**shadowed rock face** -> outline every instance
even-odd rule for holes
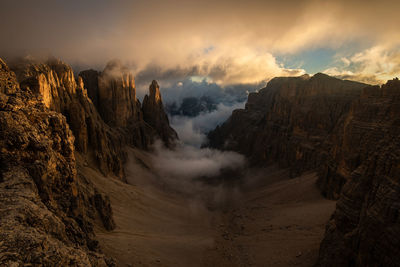
[[[96,108],[98,108],[99,104],[99,93],[98,76],[101,74],[97,71],[92,69],[88,70],[86,70],[79,73],[79,77],[81,77],[83,81],[89,97],[92,101]]]
[[[324,190],[329,192],[330,182],[340,176],[347,181],[342,189],[342,193],[337,203],[336,210],[327,226],[325,237],[321,245],[318,266],[398,266],[400,261],[400,139],[400,82],[395,79],[380,87],[377,86],[366,88],[361,97],[354,102],[346,118],[341,137],[335,146],[329,164],[325,165],[320,180]]]
[[[87,94],[82,77],[75,81],[72,69],[68,65],[58,60],[54,59],[43,63],[24,61],[12,65],[12,69],[16,74],[22,88],[31,91],[42,98],[45,106],[64,115],[75,137],[75,145],[77,150],[84,154],[92,155],[101,172],[106,175],[112,173],[120,177],[124,177],[123,164],[126,157],[123,147],[123,135],[118,131],[105,124]]]
[[[162,140],[166,146],[171,146],[177,138],[177,134],[169,125],[168,118],[164,111],[159,90],[150,94],[152,99],[156,101],[146,103],[146,118],[144,118],[140,102],[136,98],[135,84],[132,74],[118,61],[109,62],[102,73],[91,70],[81,72],[76,80],[70,66],[57,59],[52,59],[42,63],[27,60],[23,60],[13,64],[11,68],[16,74],[21,88],[32,91],[36,95],[41,97],[46,107],[64,115],[75,137],[75,145],[77,150],[93,159],[103,174],[107,175],[112,173],[119,177],[124,178],[123,164],[126,158],[124,147],[129,144],[139,148],[148,149],[157,137]],[[89,96],[95,100],[93,102]]]
[[[83,79],[85,87],[88,91],[88,95],[93,101],[102,119],[111,127],[118,130],[124,138],[124,143],[132,145],[139,148],[148,149],[153,142],[154,131],[143,119],[140,102],[137,100],[134,79],[132,75],[127,68],[122,65],[119,61],[110,61],[102,72],[87,70],[80,72],[79,76]]]
[[[154,79],[149,88],[149,94],[144,97],[142,109],[143,111],[143,119],[155,130],[157,134],[161,139],[167,147],[173,146],[174,141],[178,138],[177,133],[170,127],[168,117],[164,109],[158,84]]]
[[[400,170],[400,135],[400,82],[396,79],[381,87],[343,81],[320,74],[310,77],[273,79],[260,93],[250,94],[245,110],[236,110],[226,122],[209,134],[211,146],[226,149],[232,149],[246,154],[254,164],[266,164],[277,161],[281,166],[290,168],[293,175],[312,169],[319,172],[318,186],[325,197],[338,199],[336,210],[327,226],[325,237],[321,245],[318,266],[397,266],[400,261]]]
[[[90,181],[77,171],[75,161],[75,149],[83,155],[84,159],[92,159],[105,175],[113,173],[119,177],[124,178],[123,164],[125,157],[124,147],[130,144],[146,149],[157,137],[172,143],[173,139],[178,137],[171,127],[168,133],[156,131],[170,127],[162,105],[160,94],[152,91],[151,96],[156,101],[147,105],[157,113],[151,116],[154,127],[143,120],[140,104],[136,99],[133,77],[119,66],[112,63],[108,64],[104,72],[100,74],[94,71],[87,71],[76,79],[71,68],[63,62],[53,59],[43,63],[24,60],[12,65],[13,73],[0,58],[0,244],[0,265],[30,264],[44,266],[114,266],[113,260],[102,255],[94,238],[93,226],[94,220],[99,220],[107,231],[115,228],[109,198],[98,191]],[[102,117],[97,111],[96,106],[101,109],[108,123],[104,122]],[[88,96],[87,87],[95,100],[95,105]],[[162,122],[165,118],[167,127]]]
[[[297,175],[304,171],[316,168],[323,162],[332,146],[331,139],[334,138],[332,134],[342,121],[344,116],[348,111],[352,101],[360,95],[364,84],[336,79],[323,74],[317,74],[310,78],[307,74],[301,77],[285,77],[272,79],[265,88],[256,93],[251,93],[244,110],[235,110],[230,118],[221,126],[208,134],[210,147],[237,151],[247,156],[253,164],[258,165],[277,163],[282,167],[289,167],[293,175]]]
[[[119,61],[113,61],[108,63],[103,72],[99,73],[90,70],[81,72],[80,75],[83,79],[86,87],[92,86],[95,88],[88,88],[89,95],[93,95],[97,102],[97,107],[104,121],[112,127],[120,129],[129,144],[142,149],[148,149],[156,139],[161,139],[166,147],[172,147],[178,137],[175,131],[170,127],[168,117],[165,112],[157,82],[153,81],[149,88],[149,95],[146,95],[142,106],[136,98],[136,94],[133,76]],[[98,81],[96,85],[95,78]]]
[[[145,149],[156,139],[167,135],[156,131],[164,129],[163,118],[169,128],[168,119],[164,112],[159,91],[154,111],[165,116],[155,116],[154,127],[163,126],[156,129],[143,120],[140,103],[136,98],[133,77],[117,63],[109,63],[104,72],[86,71],[76,79],[71,68],[60,60],[52,59],[42,63],[24,60],[12,65],[13,73],[4,62],[0,60],[0,238],[0,251],[8,252],[0,258],[0,265],[26,264],[52,266],[56,265],[99,266],[114,265],[113,261],[100,253],[97,242],[94,238],[93,226],[94,220],[99,220],[107,231],[115,228],[109,198],[97,190],[81,173],[77,173],[75,161],[75,149],[88,160],[93,160],[105,176],[112,173],[121,178],[124,177],[123,163],[125,159],[124,147],[130,144]],[[177,134],[170,127],[171,131],[167,134],[176,134],[170,138],[165,137],[171,144]],[[88,96],[87,88],[95,100],[96,106]],[[96,109],[102,110],[106,123]]]
[[[106,66],[103,72],[98,76],[98,103],[97,107],[104,121],[111,126],[122,127],[127,127],[130,121],[135,120],[139,121],[140,111],[140,104],[136,98],[136,92],[134,79],[132,74],[118,61],[111,61]]]
[[[103,221],[112,220],[112,211],[101,208],[109,202],[106,198],[96,196],[93,185],[81,182],[76,170],[75,157],[74,138],[64,116],[57,112],[49,110],[46,105],[55,104],[51,101],[45,102],[27,87],[20,88],[14,73],[0,60],[0,163],[0,229],[1,251],[0,266],[14,266],[28,264],[40,266],[100,266],[113,265],[112,261],[100,253],[93,232],[93,221],[99,209],[105,212]],[[70,86],[68,71],[58,80]],[[55,69],[52,75],[61,69]]]

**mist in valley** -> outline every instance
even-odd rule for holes
[[[98,266],[121,267],[176,266],[180,267],[315,266],[400,266],[400,260],[400,145],[399,141],[400,84],[400,26],[399,4],[392,0],[369,1],[351,0],[303,1],[173,0],[112,0],[63,1],[57,0],[2,0],[0,7],[0,215],[0,266]]]

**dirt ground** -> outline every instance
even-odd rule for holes
[[[104,253],[115,258],[119,266],[312,266],[315,262],[318,254],[319,244],[322,239],[326,223],[334,210],[335,202],[322,198],[315,185],[316,177],[315,173],[308,173],[296,178],[289,179],[287,171],[273,168],[247,172],[240,186],[215,186],[195,184],[189,181],[178,185],[176,181],[165,181],[150,170],[151,163],[147,154],[133,149],[130,153],[127,176],[128,184],[114,179],[106,178],[87,165],[79,164],[79,169],[97,185],[99,189],[110,196],[117,228],[110,232],[97,228],[96,233]]]

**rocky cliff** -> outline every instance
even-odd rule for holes
[[[345,119],[341,134],[331,153],[328,163],[324,165],[319,178],[319,184],[324,192],[331,192],[331,186],[337,179],[345,181],[336,209],[327,227],[325,237],[321,246],[318,266],[398,266],[400,261],[400,138],[400,81],[396,79],[388,82],[381,87],[376,86],[365,88],[361,97],[354,101]]]
[[[81,72],[76,80],[71,67],[57,59],[50,59],[43,63],[24,59],[10,65],[15,73],[22,89],[28,89],[36,95],[41,97],[46,107],[64,115],[75,137],[75,148],[94,162],[104,175],[113,174],[121,178],[124,176],[123,164],[126,158],[124,147],[130,145],[147,150],[157,138],[163,140],[166,146],[171,146],[177,137],[176,133],[169,125],[168,118],[165,114],[159,90],[152,95],[150,85],[150,95],[153,99],[157,96],[157,101],[147,101],[143,106],[143,111],[140,103],[136,96],[135,84],[132,74],[118,61],[110,61],[102,72],[91,70]]]
[[[102,73],[98,77],[98,88],[97,92],[98,96],[98,102],[97,107],[104,121],[111,126],[126,127],[130,121],[134,120],[138,121],[140,117],[140,104],[136,98],[135,81],[134,83],[133,75],[123,66],[121,62],[115,60],[108,63]]]
[[[75,159],[74,137],[64,116],[57,112],[49,110],[46,106],[56,105],[51,97],[44,99],[34,91],[41,90],[40,84],[31,89],[27,86],[20,88],[14,73],[0,59],[0,222],[0,265],[5,266],[102,266],[113,265],[112,260],[107,258],[99,252],[97,241],[94,239],[93,222],[96,217],[100,217],[99,212],[108,213],[102,217],[104,225],[111,229],[113,224],[111,211],[103,208],[109,205],[107,198],[97,193],[93,186],[83,182],[77,173]],[[69,77],[67,72],[62,78],[67,86]],[[75,89],[71,87],[65,90]]]
[[[305,75],[301,77],[281,77],[272,79],[265,88],[256,93],[250,93],[245,108],[241,110],[235,110],[230,118],[221,126],[208,134],[210,147],[237,151],[247,156],[252,164],[259,165],[273,163],[277,163],[282,167],[289,167],[293,175],[297,175],[306,170],[314,169],[323,162],[332,145],[332,135],[337,129],[350,108],[351,102],[359,96],[365,84],[348,81],[344,81],[322,74],[317,74],[312,77]]]
[[[153,81],[149,88],[149,95],[145,95],[143,106],[136,97],[136,92],[134,78],[127,68],[122,65],[120,61],[110,61],[102,72],[98,72],[91,70],[83,71],[79,74],[88,90],[90,98],[95,99],[96,106],[103,120],[110,126],[114,128],[118,128],[123,134],[128,143],[136,147],[144,149],[148,149],[153,142],[157,139],[161,139],[167,147],[171,147],[178,137],[176,133],[169,125],[169,121],[164,109],[159,88],[157,82]],[[152,85],[157,84],[157,89]]]
[[[31,91],[36,95],[41,97],[46,107],[64,115],[75,137],[75,144],[77,151],[90,156],[101,171],[106,175],[112,173],[122,178],[124,174],[123,169],[123,163],[126,156],[123,150],[123,135],[118,131],[105,124],[93,103],[88,96],[82,77],[79,77],[76,81],[71,67],[56,59],[52,59],[42,63],[26,60],[20,61],[11,65],[11,69],[15,72],[22,89]]]
[[[318,262],[318,266],[398,266],[399,259],[400,237],[399,158],[400,149],[398,145],[400,105],[400,82],[396,79],[380,87],[340,80],[321,74],[317,74],[312,77],[276,78],[270,81],[266,88],[257,93],[250,94],[245,110],[235,110],[229,120],[209,134],[210,146],[238,151],[247,155],[253,164],[277,163],[283,167],[290,167],[293,176],[307,170],[316,170],[319,174],[318,185],[325,197],[338,199],[336,210],[327,226],[325,237],[322,243]]]
[[[164,110],[163,104],[158,84],[154,79],[149,88],[149,95],[144,96],[142,111],[143,109],[143,118],[155,131],[167,147],[173,146],[174,140],[178,139],[177,133],[170,127],[168,117]]]
[[[170,137],[159,131],[169,123],[163,108],[159,91],[157,98],[160,100],[145,107],[154,111],[155,124],[148,123],[143,119],[142,108],[136,97],[133,76],[115,62],[108,64],[103,72],[85,71],[76,79],[70,66],[57,59],[51,59],[41,62],[25,59],[12,63],[10,68],[0,59],[0,259],[0,265],[10,266],[27,264],[38,266],[113,266],[113,260],[106,257],[100,251],[93,231],[95,224],[99,224],[107,230],[115,229],[109,198],[98,191],[94,185],[81,173],[76,170],[76,155],[80,160],[80,164],[89,164],[97,168],[104,174],[124,178],[125,147],[131,145],[147,149],[157,137],[168,141],[168,146],[177,138],[176,133],[170,127]]]

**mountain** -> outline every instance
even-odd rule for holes
[[[143,107],[136,98],[133,76],[117,62],[110,62],[103,72],[84,71],[76,80],[71,67],[57,59],[50,59],[44,62],[21,60],[8,66],[0,59],[0,241],[0,251],[5,251],[0,258],[0,265],[12,266],[25,263],[40,266],[115,266],[114,260],[103,255],[94,234],[94,227],[100,227],[110,231],[115,228],[109,197],[100,192],[92,182],[77,168],[78,163],[96,168],[106,176],[125,180],[124,164],[126,159],[125,148],[129,146],[147,149],[157,139],[163,140],[166,146],[172,147],[178,136],[170,126],[165,114],[158,85],[154,80],[151,85]]]
[[[94,103],[102,118],[110,127],[117,128],[122,131],[129,144],[139,148],[146,149],[157,139],[162,140],[167,147],[172,147],[175,141],[178,137],[175,131],[169,125],[168,118],[165,113],[158,84],[154,81],[149,85],[149,94],[145,96],[143,106],[136,97],[135,81],[132,75],[126,67],[124,67],[120,61],[114,60],[107,64],[103,72],[99,72],[91,70],[82,71],[79,74],[87,88],[90,99],[95,99]]]
[[[321,245],[318,266],[397,266],[400,259],[400,219],[398,211],[400,206],[399,150],[400,81],[395,79],[380,87],[338,79],[320,73],[313,76],[273,78],[263,90],[249,95],[245,109],[235,110],[227,121],[208,134],[209,142],[208,146],[220,149],[237,151],[246,155],[253,165],[277,164],[282,167],[289,168],[293,177],[307,171],[317,171],[319,176],[317,186],[325,197],[338,200],[336,210],[328,223],[324,239]]]
[[[143,114],[143,118],[158,134],[158,135],[167,147],[172,147],[174,142],[178,137],[176,132],[170,127],[168,117],[164,109],[158,83],[154,80],[153,80],[149,88],[149,95],[145,95],[143,102],[142,108]]]
[[[117,61],[113,61],[107,64],[103,72],[98,72],[91,70],[81,72],[76,81],[71,67],[57,59],[51,59],[44,63],[27,60],[22,60],[11,65],[11,69],[16,73],[17,79],[22,88],[29,89],[42,97],[46,107],[64,115],[75,137],[75,145],[77,150],[86,155],[95,162],[104,175],[113,173],[122,179],[124,176],[123,164],[126,158],[123,147],[127,144],[146,149],[153,143],[156,138],[165,139],[165,135],[171,135],[171,139],[178,138],[173,130],[166,133],[160,133],[149,125],[143,118],[140,102],[136,98],[136,93],[132,74]],[[91,98],[95,99],[94,103]]]
[[[172,115],[172,116],[179,115],[191,117],[195,117],[199,115],[199,114],[203,112],[205,113],[213,111],[217,109],[217,103],[215,103],[213,99],[209,96],[203,96],[199,98],[195,97],[187,97],[182,99],[182,102],[179,107],[177,106],[176,102],[167,105],[167,109],[168,113]]]
[[[2,251],[7,251],[0,259],[0,265],[7,266],[18,266],[18,264],[29,263],[40,266],[49,266],[56,265],[67,266],[75,263],[79,266],[112,266],[112,261],[100,253],[97,242],[94,238],[93,226],[94,219],[101,211],[104,227],[110,230],[114,227],[111,210],[103,207],[109,207],[109,201],[90,184],[85,183],[77,173],[74,141],[74,137],[65,117],[57,112],[49,110],[46,106],[53,103],[48,97],[46,102],[41,96],[25,87],[19,86],[15,75],[4,62],[0,60],[0,144],[1,150],[0,161],[0,236]]]

